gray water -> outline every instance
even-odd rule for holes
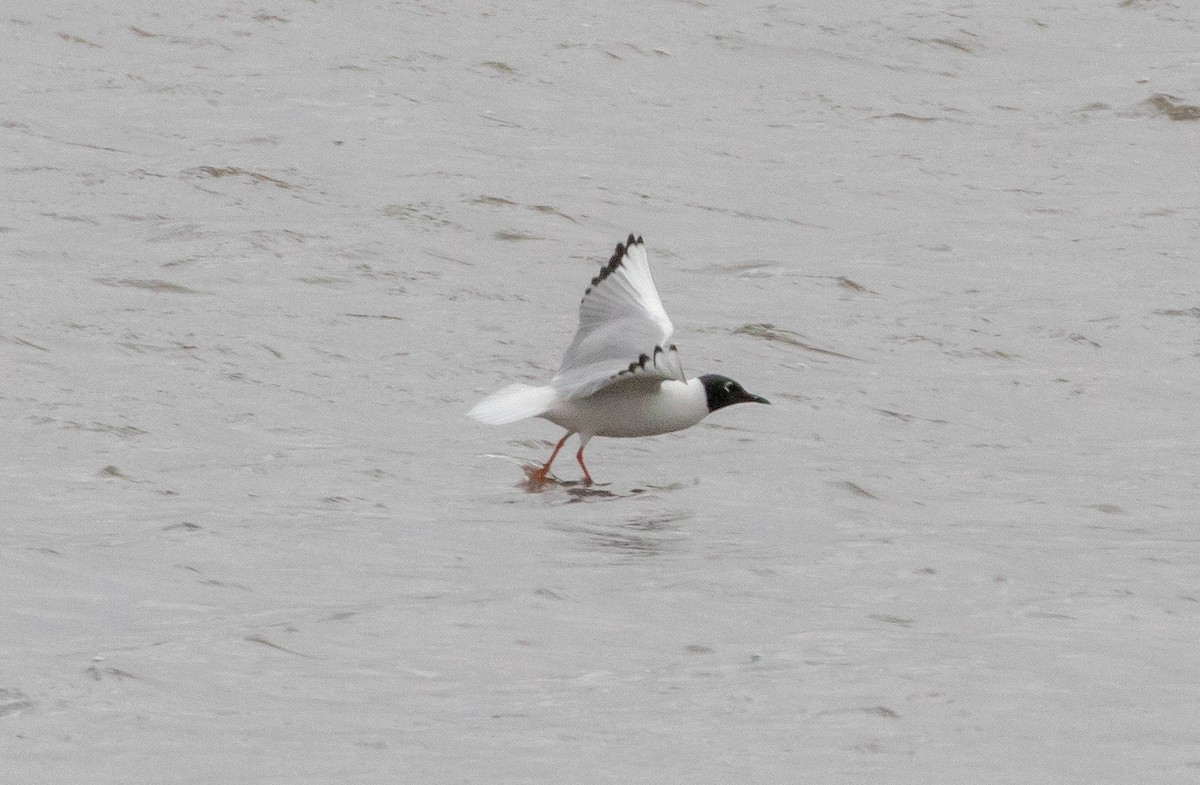
[[[1195,782],[1200,776],[1200,546],[1198,155],[1198,10],[1188,3],[531,3],[51,4],[8,0],[1,19],[0,362],[0,766],[13,783]],[[598,486],[584,490],[569,455],[556,469],[563,483],[526,494],[520,466],[545,459],[560,430],[542,420],[489,429],[463,416],[478,398],[512,381],[546,381],[574,330],[578,297],[615,242],[642,233],[689,373],[725,372],[775,405],[732,408],[679,435],[592,442],[587,455]]]

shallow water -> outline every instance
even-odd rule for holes
[[[165,15],[149,2],[69,11],[19,0],[6,6],[0,60],[11,79],[0,95],[3,411],[9,437],[0,441],[0,630],[0,761],[16,782],[311,782],[1186,782],[1200,772],[1198,506],[1196,188],[1195,43],[1200,14],[1181,4],[1144,2],[1087,6],[818,3],[726,8],[687,2],[564,9],[540,4],[214,5]],[[545,381],[570,338],[581,289],[628,231],[643,233],[688,373],[724,372],[775,405],[726,409],[693,430],[647,440],[593,440],[587,458],[597,486],[582,487],[569,453],[555,468],[561,482],[526,493],[521,465],[544,460],[560,431],[541,421],[488,429],[463,417],[478,398],[510,381]]]

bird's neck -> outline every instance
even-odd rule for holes
[[[685,400],[687,405],[694,413],[697,423],[709,414],[707,393],[703,382],[698,378],[692,378],[685,383],[679,394],[681,398]]]

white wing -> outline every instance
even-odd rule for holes
[[[636,378],[686,381],[675,345],[667,343],[673,332],[673,326],[663,307],[652,277],[642,238],[631,235],[625,244],[618,244],[612,257],[592,281],[581,302],[578,329],[551,384],[566,399],[582,398],[618,381]]]

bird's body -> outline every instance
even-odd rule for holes
[[[674,380],[643,382],[621,382],[605,388],[583,399],[562,401],[540,416],[572,432],[597,436],[624,438],[657,435],[688,428],[698,423],[709,413],[703,384],[698,378],[685,382]]]
[[[748,393],[732,379],[713,374],[687,380],[675,345],[667,342],[674,330],[655,288],[642,239],[631,234],[625,244],[618,244],[612,257],[588,287],[581,303],[579,328],[550,384],[538,387],[515,383],[483,400],[468,414],[485,423],[502,424],[537,416],[568,430],[545,465],[531,473],[531,480],[544,481],[559,450],[571,435],[579,433],[581,445],[577,455],[586,483],[592,481],[582,458],[583,449],[593,436],[626,438],[661,434],[692,427],[713,411],[739,402],[768,402]]]

